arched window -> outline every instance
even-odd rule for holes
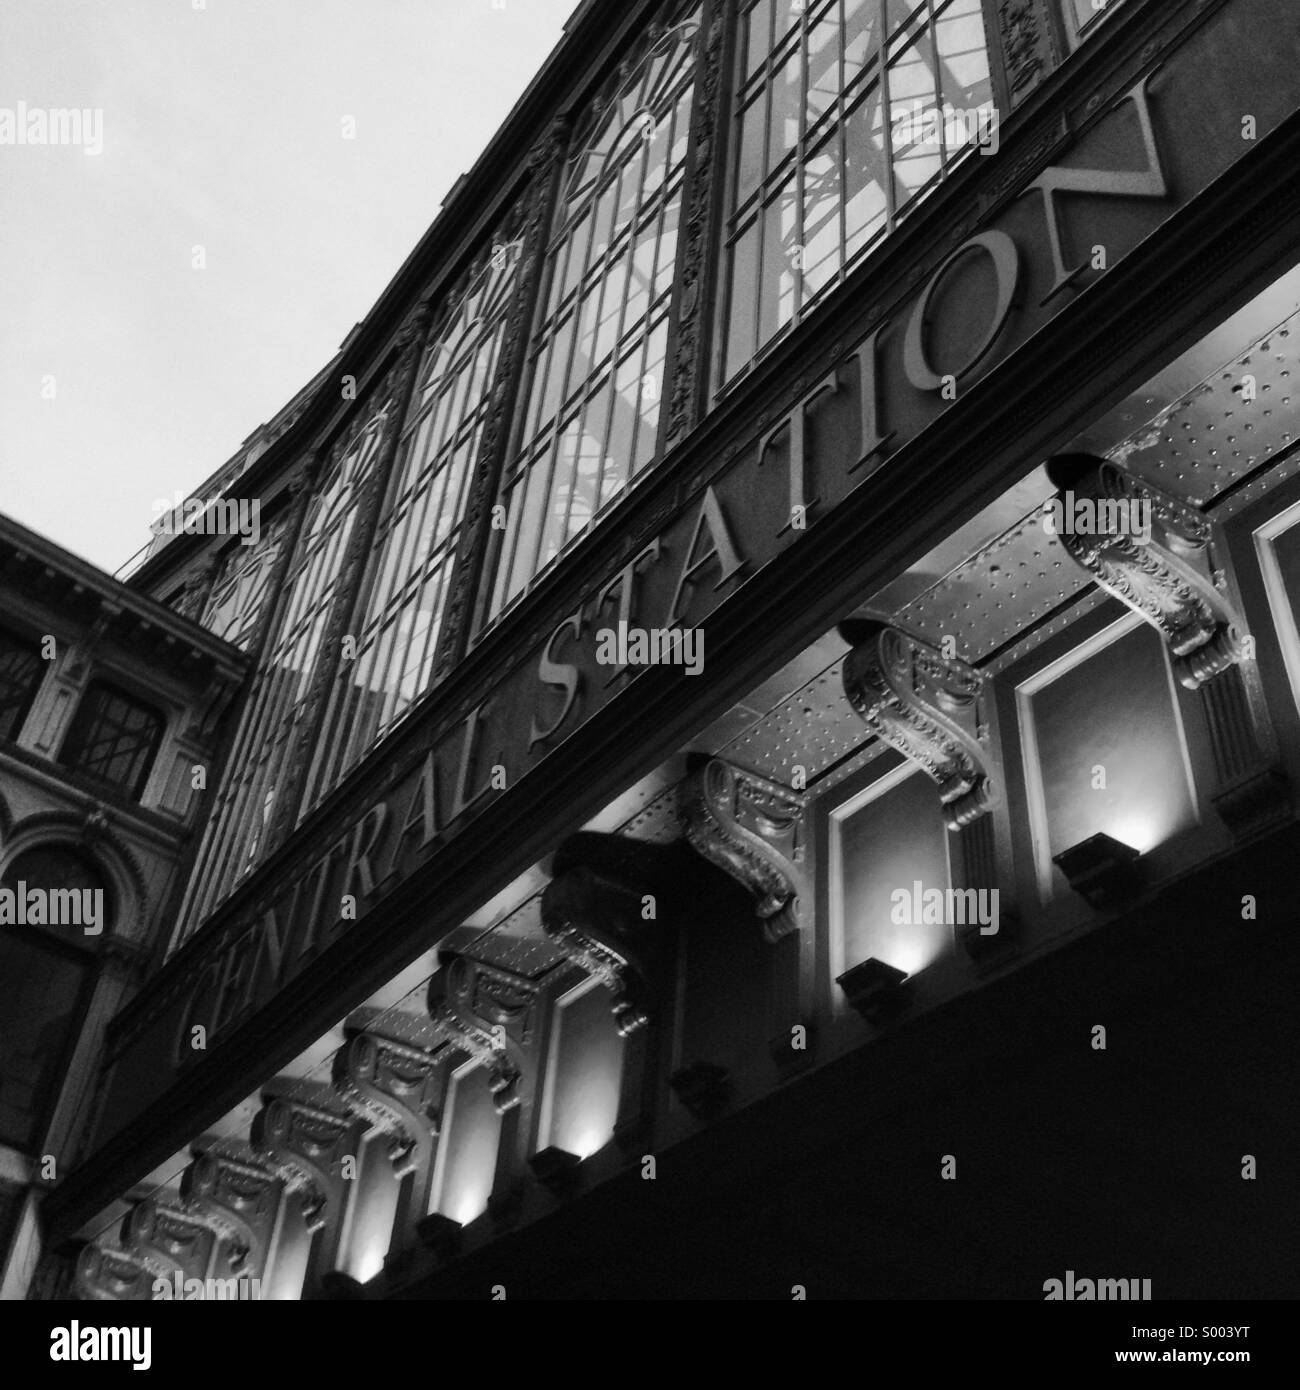
[[[15,856],[0,877],[0,1042],[0,1141],[24,1149],[39,1143],[84,1013],[84,995],[93,964],[92,943],[111,927],[113,904],[105,878],[89,860],[67,845],[33,845]],[[98,916],[97,931],[87,934],[91,916]]]
[[[574,138],[574,153],[565,174],[547,259],[548,294],[530,355],[531,385],[524,414],[522,443],[508,470],[503,496],[508,518],[493,589],[492,614],[508,604],[656,458],[668,328],[695,67],[698,23],[692,16],[650,39],[608,101],[592,108]]]
[[[321,654],[321,641],[336,598],[338,583],[360,502],[386,435],[392,405],[386,402],[360,416],[360,423],[332,449],[309,507],[283,593],[283,603],[265,651],[229,765],[231,772],[223,788],[191,880],[193,897],[184,914],[189,931],[264,857],[290,759]]]
[[[223,558],[202,616],[202,625],[219,637],[241,648],[246,648],[256,627],[257,620],[267,599],[269,582],[279,555],[284,531],[284,518],[280,517],[262,525],[259,538],[253,546],[234,543]]]
[[[519,262],[521,242],[513,239],[488,245],[458,290],[449,295],[442,319],[427,347],[376,535],[354,659],[344,664],[331,699],[303,814],[391,728],[429,684],[470,481],[491,402],[491,393]]]

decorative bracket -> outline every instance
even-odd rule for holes
[[[987,812],[993,804],[993,784],[988,770],[983,676],[970,665],[903,631],[872,620],[848,620],[840,625],[840,635],[853,646],[842,663],[846,697],[871,731],[925,771],[938,785],[947,828],[956,831]]]
[[[126,1252],[107,1248],[92,1242],[81,1249],[77,1259],[75,1283],[78,1295],[92,1301],[152,1301],[154,1280],[168,1277],[165,1267],[158,1261]]]
[[[346,1041],[334,1057],[333,1085],[350,1111],[386,1134],[389,1158],[397,1178],[418,1170],[438,1130],[441,1119],[437,1073],[442,1060],[416,1036],[417,1029],[427,1034],[427,1025],[391,1012],[363,1008],[345,1022]]]
[[[182,1176],[181,1191],[195,1213],[219,1235],[227,1267],[233,1275],[259,1276],[264,1262],[280,1186],[274,1173],[251,1153],[243,1158],[211,1148],[197,1152]]]
[[[166,1205],[151,1197],[146,1197],[134,1205],[122,1223],[121,1240],[125,1252],[151,1267],[161,1263],[168,1277],[178,1269],[184,1278],[205,1278],[213,1248],[219,1232],[201,1210]]]
[[[1138,480],[1113,461],[1087,454],[1066,454],[1048,460],[1047,475],[1058,491],[1059,512],[1068,519],[1082,498],[1101,523],[1117,519],[1123,522],[1097,534],[1066,528],[1059,537],[1066,551],[1101,587],[1126,604],[1162,633],[1171,651],[1176,675],[1185,688],[1196,689],[1243,658],[1243,622],[1222,590],[1224,581],[1213,555],[1214,525],[1199,509],[1149,483]],[[1135,516],[1145,523],[1139,527],[1131,524]]]
[[[697,852],[750,890],[758,900],[756,912],[763,924],[764,938],[771,944],[799,929],[800,866],[804,860],[803,821],[806,798],[783,785],[719,758],[711,758],[692,771],[682,785],[682,807],[687,839]]]
[[[351,1148],[354,1118],[331,1107],[326,1097],[306,1098],[273,1092],[263,1093],[263,1105],[252,1121],[250,1136],[252,1146],[290,1191],[299,1192],[306,1226],[311,1233],[324,1228],[329,1217],[329,1196],[336,1179],[336,1165]]]
[[[570,960],[601,981],[613,994],[612,1010],[620,1035],[626,1037],[647,1024],[651,1007],[650,975],[662,925],[674,917],[681,876],[680,860],[671,848],[614,834],[578,832],[563,843],[553,857],[551,881],[541,895],[542,928]],[[646,903],[653,901],[652,917],[646,917]]]
[[[486,1067],[497,1113],[502,1115],[519,1104],[521,1070],[507,1034],[507,1026],[515,1026],[526,1038],[537,987],[530,978],[454,951],[439,952],[441,968],[430,981],[428,1005],[434,1027],[445,1042],[470,1054]]]

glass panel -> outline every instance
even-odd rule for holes
[[[774,0],[759,0],[747,16],[747,39],[744,75],[749,75],[765,61],[770,50],[771,38],[771,16]]]
[[[846,258],[851,258],[868,245],[884,230],[888,213],[888,204],[884,181],[886,176],[885,136],[882,125],[879,92],[874,90],[850,115],[845,126],[846,188]]]
[[[847,88],[875,58],[878,44],[876,24],[880,0],[844,0],[844,57],[845,67],[844,80]]]
[[[737,205],[743,204],[758,185],[764,172],[764,156],[766,129],[766,88],[755,100],[746,107],[741,117],[736,199]]]
[[[791,178],[764,211],[759,337],[760,344],[766,342],[793,317],[795,305],[795,276],[793,252],[796,242],[798,208],[794,182]]]
[[[809,129],[834,105],[841,89],[840,76],[840,27],[837,4],[832,4],[811,30],[808,36],[807,119]]]
[[[840,166],[837,133],[808,163],[805,174],[805,235],[803,253],[803,290],[805,298],[812,296],[837,276],[842,242],[840,223],[841,199]]]
[[[165,721],[159,712],[129,694],[103,682],[92,682],[83,697],[63,745],[59,760],[63,765],[115,787],[133,800],[142,794],[161,738]]]
[[[759,223],[753,222],[732,250],[732,269],[729,292],[729,317],[727,339],[726,375],[729,379],[747,363],[755,351],[754,331],[758,269]]]
[[[43,677],[45,665],[38,645],[0,630],[0,738],[16,738]]]
[[[940,81],[944,99],[954,107],[968,109],[992,104],[992,93],[979,0],[956,0],[935,23],[936,42],[940,61]]]
[[[664,371],[667,337],[667,320],[661,320],[648,339],[646,362],[641,381],[640,405],[634,473],[648,465],[655,452],[662,394],[664,387]]]
[[[541,328],[540,343],[555,337],[558,350],[572,334],[575,343],[562,390],[556,385],[557,368],[552,362],[533,394],[538,404],[519,449],[528,472],[526,502],[515,487],[511,502],[511,541],[501,552],[493,598],[494,614],[527,585],[534,574],[587,526],[624,483],[653,456],[655,434],[646,424],[658,416],[658,400],[650,401],[641,371],[633,371],[652,324],[663,319],[673,288],[679,211],[688,141],[697,22],[693,19],[670,28],[638,62],[631,62],[622,90],[614,94],[574,157],[566,205],[556,219],[561,230],[548,255],[555,264],[565,256],[564,222],[576,218],[579,229],[593,201],[595,223],[584,284],[574,318]],[[662,349],[657,338],[650,365],[650,391],[662,387]],[[558,409],[566,423],[558,432],[548,423]],[[603,439],[608,426],[615,446],[607,456]],[[580,401],[585,401],[582,427],[573,415]],[[609,227],[617,206],[618,234],[611,238]]]
[[[779,69],[770,89],[769,127],[767,169],[774,169],[798,143],[800,124],[801,88],[803,69],[800,53],[796,48]]]
[[[971,110],[993,111],[981,0],[848,0],[777,5],[774,50],[768,63],[754,69],[737,122],[732,184],[734,195],[726,237],[733,248],[732,284],[740,257],[757,256],[758,349],[801,313],[815,294],[840,280],[849,262],[886,232],[901,208],[937,185],[953,162],[971,151],[981,127]],[[724,355],[727,378],[744,367],[756,350],[741,306],[733,300]],[[759,249],[737,244],[747,228],[756,190],[765,205]],[[936,119],[944,97],[963,114],[951,127],[964,133],[946,145]],[[797,239],[803,241],[804,272],[781,265]],[[785,187],[785,172],[790,156],[807,176]],[[769,185],[775,174],[784,184],[778,196]],[[881,73],[882,46],[889,61],[889,73]],[[766,157],[758,154],[765,123]],[[898,129],[897,150],[891,154],[891,133]],[[881,110],[881,92],[888,92],[889,106]]]

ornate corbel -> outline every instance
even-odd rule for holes
[[[416,1036],[420,1023],[392,1012],[364,1008],[345,1021],[346,1041],[336,1054],[333,1066],[333,1084],[350,1112],[385,1133],[389,1158],[397,1178],[418,1171],[427,1156],[441,1120],[438,1069],[442,1060]]]
[[[803,820],[806,798],[781,784],[719,758],[709,759],[693,770],[681,786],[682,808],[687,840],[698,853],[750,890],[757,899],[756,913],[762,922],[765,939],[772,944],[798,929],[801,868],[804,859]]]
[[[321,1086],[309,1097],[272,1091],[262,1094],[263,1106],[253,1118],[250,1134],[251,1146],[285,1184],[286,1190],[298,1193],[307,1230],[314,1233],[325,1226],[329,1217],[329,1196],[337,1176],[337,1164],[350,1151],[354,1122],[352,1115],[331,1105],[333,1094]]]
[[[970,665],[899,629],[872,620],[850,620],[840,625],[840,635],[853,646],[843,662],[843,681],[847,699],[873,733],[925,771],[938,784],[946,825],[956,831],[988,811],[993,803],[993,784],[989,774],[982,675]]]
[[[261,1276],[280,1189],[278,1178],[268,1166],[249,1151],[247,1156],[237,1156],[211,1148],[196,1152],[181,1178],[181,1191],[192,1211],[215,1231],[221,1241],[221,1255],[232,1276]]]
[[[160,1261],[91,1243],[82,1249],[77,1259],[75,1285],[78,1297],[92,1301],[152,1301],[153,1285],[158,1278],[168,1278],[168,1271]]]
[[[612,1010],[620,1035],[629,1036],[647,1023],[652,1003],[650,980],[652,965],[664,924],[675,916],[680,880],[680,859],[667,847],[612,834],[578,832],[563,843],[554,855],[551,880],[541,896],[542,928],[570,960],[603,983],[613,994]]]
[[[1172,653],[1175,672],[1184,688],[1195,689],[1242,659],[1244,624],[1222,590],[1223,578],[1213,556],[1214,527],[1209,519],[1197,508],[1132,475],[1113,461],[1087,454],[1068,454],[1049,459],[1046,472],[1058,491],[1057,504],[1059,537],[1067,553],[1104,589],[1126,604],[1161,632]],[[1086,502],[1096,527],[1115,521],[1115,526],[1098,534],[1076,526],[1074,519],[1079,500]]]
[[[534,982],[523,976],[454,951],[439,952],[440,970],[430,979],[428,1009],[435,1030],[445,1043],[469,1054],[487,1069],[495,1110],[501,1115],[519,1104],[521,1070],[507,1032],[512,1028],[525,1039],[530,1031],[531,1011],[538,990]]]
[[[73,656],[66,670],[67,677],[75,681],[80,681],[90,668],[94,655],[103,642],[113,624],[122,616],[124,609],[121,604],[107,598],[101,598],[95,617],[74,647]]]
[[[201,1209],[166,1205],[151,1197],[146,1197],[134,1205],[122,1222],[121,1241],[124,1251],[152,1267],[160,1265],[169,1281],[174,1271],[179,1270],[183,1279],[206,1277],[213,1247],[219,1233]]]

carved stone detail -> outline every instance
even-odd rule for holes
[[[673,376],[668,401],[667,441],[672,442],[690,429],[698,415],[698,392],[701,375],[700,354],[709,299],[703,279],[708,272],[710,252],[714,242],[713,219],[717,174],[718,118],[724,27],[720,5],[716,7],[701,54],[692,122],[694,133],[694,163],[686,203],[684,243],[681,265]]]
[[[315,1101],[288,1094],[263,1094],[263,1105],[252,1121],[250,1139],[253,1148],[285,1184],[286,1190],[298,1193],[307,1230],[314,1232],[323,1228],[329,1218],[329,1196],[335,1180],[335,1166],[350,1149],[354,1121],[352,1116]]]
[[[442,967],[430,982],[428,1005],[433,1025],[443,1041],[469,1054],[487,1069],[496,1111],[502,1115],[519,1104],[521,1071],[507,1030],[512,1028],[526,1039],[538,987],[527,977],[458,952],[444,951],[438,956]]]
[[[1058,59],[1044,0],[999,0],[997,8],[999,32],[1008,86],[1013,107],[1026,97],[1057,65]]]
[[[679,857],[670,848],[617,835],[581,831],[564,842],[554,855],[551,880],[541,898],[542,928],[571,961],[599,980],[613,993],[612,1010],[620,1034],[625,1037],[647,1024],[652,1006],[651,975],[663,925],[674,917],[682,873]],[[644,915],[646,897],[655,899],[654,920]]]
[[[184,1278],[205,1278],[214,1243],[220,1233],[201,1208],[178,1207],[163,1204],[150,1196],[136,1203],[123,1221],[121,1239],[123,1250],[151,1266],[161,1265],[167,1275],[178,1269]]]
[[[878,622],[855,620],[841,625],[841,636],[853,644],[843,663],[844,688],[850,703],[874,734],[923,769],[939,786],[945,821],[950,830],[957,830],[987,812],[993,804],[993,784],[988,772],[983,677],[975,668],[920,639]]]
[[[333,1082],[342,1100],[353,1114],[378,1127],[386,1137],[389,1158],[396,1176],[403,1177],[419,1169],[438,1131],[440,1116],[437,1072],[441,1060],[429,1050],[402,1036],[398,1022],[377,1012],[364,1011],[345,1022],[346,1041],[334,1057]]]
[[[758,898],[756,913],[763,923],[764,936],[772,944],[799,928],[800,865],[804,860],[803,820],[806,798],[784,786],[719,758],[712,758],[693,771],[682,786],[683,815],[687,839],[697,852],[749,889]]]
[[[276,1175],[252,1154],[242,1158],[213,1148],[198,1152],[182,1176],[181,1191],[193,1212],[216,1231],[221,1241],[221,1257],[231,1275],[259,1276],[263,1267],[280,1188]]]
[[[1184,688],[1195,689],[1241,660],[1243,623],[1222,590],[1223,579],[1213,556],[1214,525],[1199,509],[1130,474],[1114,462],[1086,454],[1060,455],[1048,462],[1048,476],[1060,491],[1109,508],[1097,516],[1145,517],[1149,522],[1149,539],[1143,539],[1144,528],[1125,527],[1102,534],[1082,534],[1069,529],[1060,538],[1067,553],[1103,588],[1135,611],[1162,633],[1173,655],[1175,672]]]
[[[85,1246],[78,1255],[75,1280],[78,1296],[91,1301],[152,1301],[153,1282],[159,1278],[167,1278],[168,1271],[161,1262],[91,1243]]]

